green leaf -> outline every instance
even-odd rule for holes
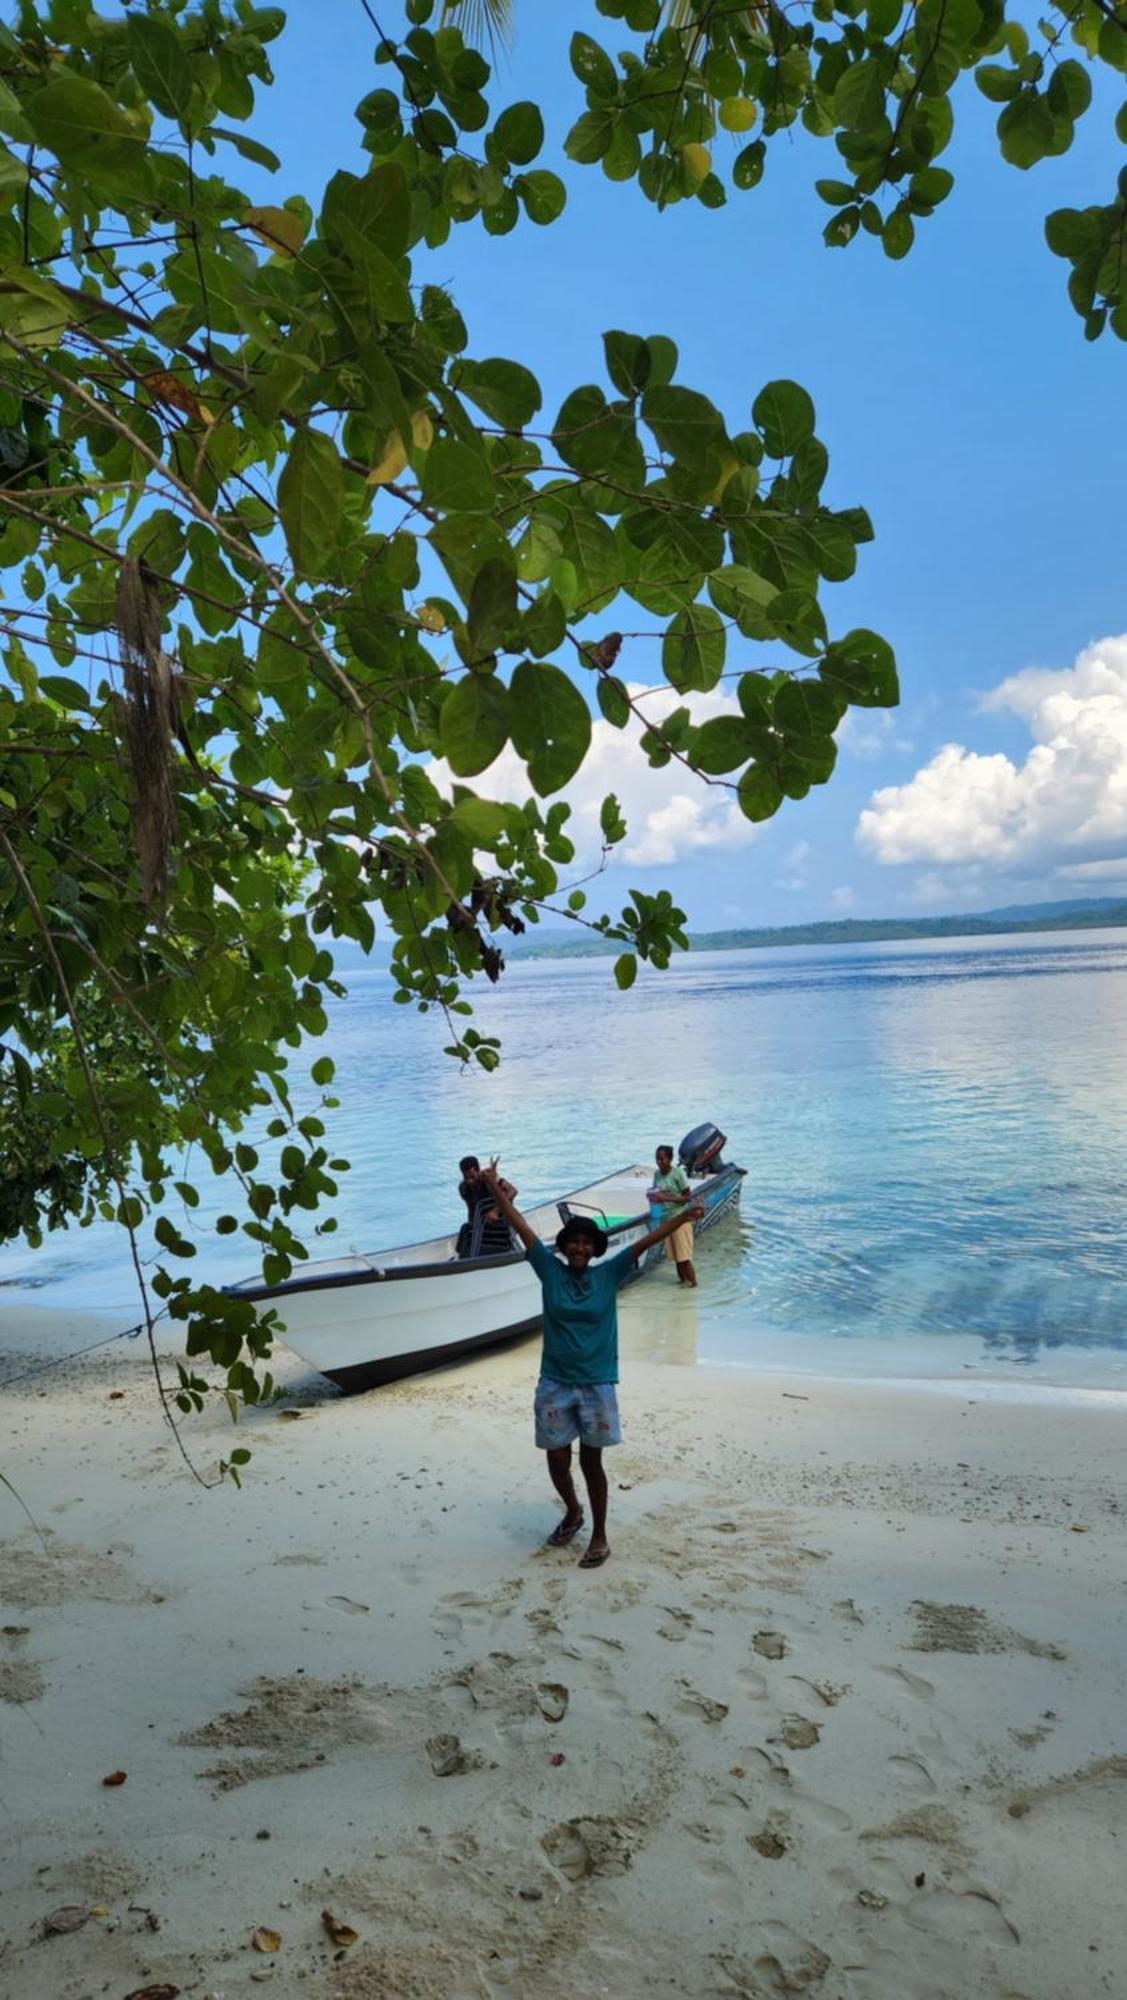
[[[632,987],[636,979],[638,966],[637,959],[634,953],[623,953],[616,959],[614,969],[615,980],[620,990],[625,991]]]
[[[24,144],[32,142],[34,134],[16,96],[7,83],[0,80],[0,131],[10,138]]]
[[[607,370],[613,384],[623,396],[634,397],[645,389],[651,370],[651,356],[647,342],[638,336],[619,331],[604,332],[603,339]]]
[[[441,512],[460,513],[491,513],[498,501],[493,479],[483,457],[469,445],[441,438],[428,450],[423,479],[423,498],[429,506]]]
[[[574,73],[583,84],[603,92],[613,92],[617,86],[617,72],[613,61],[603,48],[586,34],[579,32],[572,35],[569,50],[570,63]]]
[[[361,178],[342,171],[334,175],[327,185],[319,225],[327,243],[351,253],[361,243],[360,255],[374,246],[388,259],[399,259],[407,249],[410,230],[410,194],[404,169],[396,162],[383,162]]]
[[[501,558],[493,558],[486,561],[475,580],[469,601],[467,626],[471,652],[476,657],[490,656],[495,653],[512,625],[517,613],[517,580],[511,563]]]
[[[142,165],[147,136],[143,128],[134,125],[97,82],[85,77],[67,75],[56,77],[26,102],[25,110],[37,142],[48,148],[64,166],[97,174],[102,169],[113,172]]]
[[[614,727],[618,729],[625,727],[630,718],[631,711],[628,695],[621,681],[613,675],[601,674],[596,682],[596,695],[603,717]]]
[[[1026,91],[1005,107],[999,117],[997,127],[1000,146],[1004,159],[1025,171],[1044,158],[1050,150],[1054,134],[1054,117],[1047,100],[1032,91]]]
[[[1044,229],[1047,245],[1054,254],[1074,261],[1082,257],[1099,242],[1101,231],[1101,211],[1097,209],[1082,210],[1072,209],[1060,209],[1049,214],[1046,219]]]
[[[891,259],[898,261],[908,254],[914,241],[915,234],[914,225],[908,210],[902,203],[894,209],[885,220],[882,232],[882,245],[885,255]]]
[[[493,128],[493,134],[510,163],[523,166],[529,164],[539,153],[544,143],[544,128],[542,116],[536,104],[528,101],[521,101],[509,107],[500,114]]]
[[[864,707],[895,706],[899,698],[899,687],[894,654],[887,642],[878,635],[864,628],[857,628],[829,646],[819,666],[819,674],[845,696],[850,704]]]
[[[761,390],[752,407],[752,419],[763,438],[765,448],[769,456],[780,459],[789,456],[815,432],[815,409],[811,398],[801,386],[789,380],[771,381]]]
[[[514,808],[486,799],[464,798],[458,802],[451,816],[451,822],[468,836],[476,846],[492,847],[507,834]]]
[[[626,829],[619,801],[613,793],[605,796],[600,807],[600,828],[605,844],[613,845],[625,837]]]
[[[470,673],[456,682],[444,703],[441,712],[441,738],[443,753],[456,777],[474,777],[493,763],[508,741],[510,722],[510,696],[496,676]]]
[[[538,169],[522,175],[514,185],[530,221],[543,227],[555,221],[562,212],[566,203],[566,190],[562,181],[552,172]]]
[[[782,803],[784,795],[783,789],[773,771],[758,762],[753,762],[748,766],[737,788],[738,802],[743,813],[751,821],[758,822],[768,819],[777,812]]]
[[[606,155],[615,135],[615,120],[610,110],[587,110],[573,125],[567,136],[564,147],[565,155],[579,164],[594,164]]]
[[[749,639],[766,639],[772,636],[773,629],[768,615],[769,609],[778,592],[777,586],[748,567],[741,565],[727,565],[713,572],[708,579],[708,591],[713,603],[725,617],[735,618],[742,634]]]
[[[723,775],[741,766],[747,759],[749,752],[746,721],[736,716],[720,716],[708,720],[698,729],[693,737],[690,754],[693,766],[707,776]]]
[[[518,430],[529,424],[541,407],[542,399],[540,385],[532,372],[518,363],[494,357],[481,362],[460,361],[452,377],[456,388],[503,429]]]
[[[525,646],[536,658],[542,658],[554,651],[562,644],[566,632],[567,618],[565,606],[553,589],[540,594],[524,614],[522,632]]]
[[[217,139],[233,146],[239,155],[271,172],[279,171],[281,160],[270,148],[243,133],[210,126],[205,136],[212,139]]]
[[[343,511],[344,475],[340,456],[333,441],[319,430],[307,429],[296,434],[278,484],[278,505],[291,562],[299,573],[312,578],[327,575],[339,535]]]
[[[322,1056],[315,1061],[311,1069],[311,1079],[316,1086],[322,1087],[331,1082],[335,1074],[335,1065],[331,1057]]]
[[[591,743],[591,716],[583,697],[568,676],[551,664],[524,661],[515,669],[511,684],[513,745],[528,765],[530,780],[536,793],[545,796],[562,788],[578,769]]]
[[[871,131],[885,116],[885,86],[881,67],[874,56],[866,56],[848,68],[836,86],[833,99],[833,115],[836,122],[846,128],[862,132]]]
[[[187,119],[191,104],[193,82],[190,64],[178,35],[166,21],[151,15],[130,13],[127,22],[127,43],[130,63],[139,84],[152,103],[165,115],[183,121]]]
[[[648,387],[643,400],[642,413],[663,451],[690,468],[700,466],[723,449],[727,442],[724,422],[720,413],[706,396],[687,388],[672,385]]]
[[[978,66],[975,71],[975,82],[981,93],[991,102],[1006,103],[1013,99],[1021,89],[1021,77],[1018,69],[985,63]]]
[[[39,678],[39,690],[42,695],[69,711],[89,711],[91,703],[86,690],[80,683],[63,676],[45,675]]]
[[[678,692],[709,691],[716,685],[723,670],[726,647],[726,637],[723,621],[715,610],[705,605],[694,603],[676,615],[667,629],[663,643],[662,664],[666,679]]]
[[[773,704],[773,718],[779,729],[789,737],[821,737],[832,734],[845,711],[846,701],[840,690],[828,682],[802,679],[786,681],[776,692]]]

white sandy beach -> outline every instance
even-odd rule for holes
[[[344,1402],[291,1363],[295,1400],[250,1415],[240,1427],[255,1454],[242,1492],[193,1485],[161,1418],[139,1347],[125,1343],[9,1389],[1,1461],[44,1537],[0,1488],[0,1989],[7,2000],[274,1992],[335,2000],[473,2000],[810,1995],[815,2000],[1075,2000],[1124,1992],[1127,1739],[1121,1397],[997,1399],[977,1384],[942,1392],[654,1365],[633,1359],[642,1313],[692,1310],[654,1288],[623,1308],[625,1446],[613,1455],[611,1564],[596,1573],[539,1546],[555,1515],[529,1422],[536,1345]],[[202,1465],[236,1441],[219,1408],[184,1428]],[[34,1345],[34,1313],[0,1315],[5,1353]],[[347,1950],[333,1947],[323,1909],[359,1933]],[[252,1948],[258,1926],[281,1934],[275,1953]]]

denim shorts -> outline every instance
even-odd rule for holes
[[[565,1384],[541,1377],[536,1389],[534,1403],[536,1447],[540,1449],[553,1450],[568,1447],[577,1439],[589,1447],[601,1448],[621,1443],[622,1437],[615,1384],[581,1385]]]

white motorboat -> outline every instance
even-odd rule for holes
[[[228,1287],[230,1294],[277,1313],[279,1337],[312,1367],[350,1394],[453,1361],[468,1353],[534,1332],[540,1324],[540,1286],[519,1244],[503,1254],[458,1257],[458,1233],[378,1253],[351,1255],[307,1264],[284,1282],[269,1286],[254,1278]],[[668,1212],[648,1206],[652,1167],[627,1166],[556,1201],[522,1211],[539,1236],[551,1244],[562,1221],[572,1214],[591,1215],[609,1235],[613,1250],[638,1239]],[[705,1207],[696,1232],[709,1228],[737,1203],[744,1170],[719,1161],[724,1136],[711,1126],[699,1128],[681,1145],[682,1160],[693,1179],[693,1198]],[[686,1158],[689,1141],[713,1134],[717,1144],[700,1146]],[[661,1255],[660,1246],[641,1261],[638,1276]]]

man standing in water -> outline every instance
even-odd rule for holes
[[[609,1247],[606,1233],[590,1217],[570,1216],[556,1236],[557,1257],[539,1238],[505,1192],[494,1160],[481,1176],[492,1191],[502,1216],[524,1244],[528,1259],[541,1282],[543,1303],[543,1353],[534,1406],[536,1446],[546,1452],[550,1479],[565,1508],[564,1518],[548,1538],[549,1546],[561,1547],[571,1542],[584,1525],[584,1515],[571,1472],[572,1444],[578,1437],[581,1468],[591,1510],[591,1538],[579,1566],[592,1569],[605,1563],[611,1551],[606,1537],[607,1481],[602,1461],[603,1450],[622,1441],[618,1408],[617,1291],[647,1250],[704,1212],[699,1205],[687,1209],[679,1206],[669,1220],[599,1264]]]
[[[675,1166],[672,1146],[657,1146],[655,1157],[657,1169],[650,1199],[661,1205],[671,1205],[681,1210],[691,1199],[691,1192],[685,1170],[679,1165]],[[679,1283],[696,1289],[697,1281],[693,1259],[693,1230],[686,1211],[677,1216],[677,1224],[666,1243],[666,1255],[675,1262]]]

